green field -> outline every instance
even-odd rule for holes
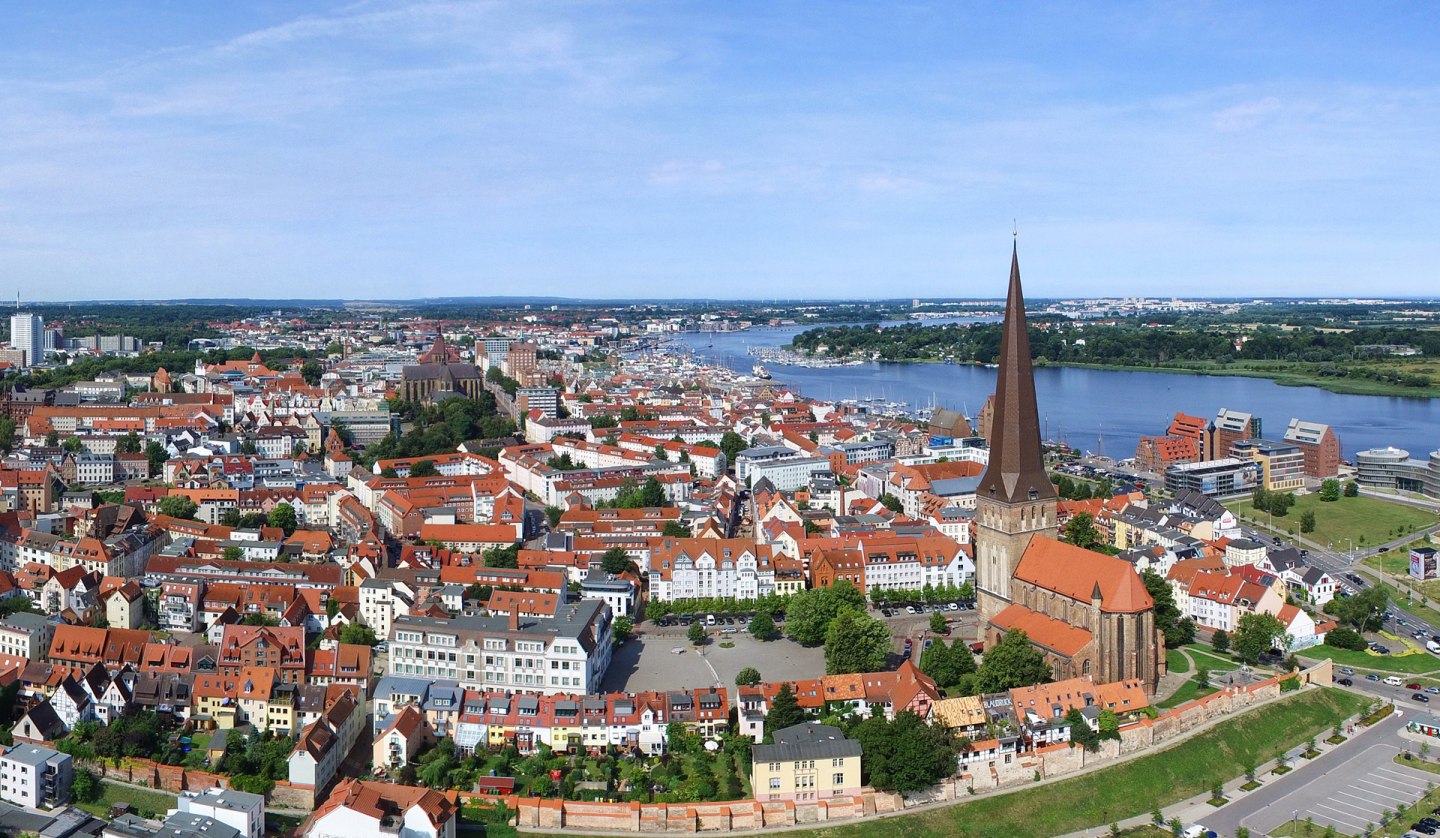
[[[1231,501],[1225,504],[1231,509],[1264,525],[1272,525],[1275,531],[1285,533],[1292,529],[1298,531],[1301,517],[1307,510],[1314,510],[1316,517],[1316,530],[1303,536],[1313,543],[1332,546],[1334,550],[1343,552],[1353,547],[1357,550],[1367,546],[1373,548],[1437,523],[1437,513],[1425,509],[1365,496],[1345,498],[1332,502],[1321,502],[1318,492],[1297,496],[1295,504],[1283,518],[1256,511],[1249,500]]]
[[[1158,708],[1169,709],[1179,705],[1211,694],[1218,690],[1213,686],[1201,687],[1197,679],[1192,679],[1186,682],[1172,695],[1156,704]]]
[[[143,814],[156,815],[163,819],[167,810],[177,807],[177,796],[159,791],[146,791],[119,785],[106,781],[101,781],[103,791],[100,800],[93,803],[75,804],[80,808],[98,816],[108,818],[112,807],[117,803],[122,802],[130,804],[132,810]]]
[[[1373,554],[1364,558],[1361,563],[1386,575],[1404,576],[1409,573],[1409,546],[1403,546],[1385,552],[1381,554]]]
[[[1206,667],[1212,672],[1235,670],[1243,665],[1226,654],[1217,653],[1207,644],[1194,643],[1185,647],[1197,667]]]
[[[1215,784],[1242,775],[1247,763],[1259,764],[1324,731],[1367,706],[1366,699],[1337,689],[1307,690],[1223,722],[1168,749],[1077,778],[895,818],[865,820],[820,829],[786,832],[795,838],[883,838],[901,833],[909,838],[947,838],[954,835],[975,838],[1019,838],[1052,836],[1087,828],[1099,828],[1114,821],[1147,813],[1153,805],[1165,806],[1206,791]]]
[[[1178,650],[1171,649],[1167,651],[1167,667],[1169,672],[1173,673],[1182,674],[1191,671],[1191,664],[1188,658]]]

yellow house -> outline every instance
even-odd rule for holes
[[[836,727],[810,722],[782,729],[774,734],[774,744],[753,746],[752,751],[752,786],[756,800],[760,802],[779,800],[802,802],[860,793],[862,749],[858,741],[849,739]]]

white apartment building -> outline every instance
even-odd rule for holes
[[[42,615],[28,612],[18,612],[0,620],[0,655],[11,655],[26,658],[33,661],[43,660],[49,649],[54,632],[54,624]]]
[[[558,603],[552,617],[466,615],[450,619],[403,614],[395,617],[389,635],[389,674],[416,678],[456,680],[465,689],[545,694],[598,692],[611,658],[613,617],[608,604],[598,600],[583,600],[572,603]]]
[[[73,765],[70,755],[45,747],[31,744],[16,744],[0,755],[0,799],[20,806],[52,808],[68,802],[73,778]]]
[[[213,787],[198,792],[190,791],[182,792],[178,795],[176,812],[207,817],[236,829],[243,838],[263,838],[265,824],[264,805],[264,796],[235,790]]]
[[[650,595],[656,602],[707,597],[723,597],[739,599],[755,599],[773,593],[775,584],[773,549],[770,545],[757,545],[747,539],[681,539],[665,538],[653,549],[649,561]]]

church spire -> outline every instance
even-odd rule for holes
[[[989,462],[978,489],[979,496],[1007,503],[1021,503],[1056,498],[1056,493],[1044,468],[1032,365],[1018,261],[1018,242],[1012,250],[1012,261],[994,400],[995,406],[989,449]]]

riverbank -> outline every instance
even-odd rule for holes
[[[1313,387],[1338,394],[1413,398],[1420,399],[1440,398],[1440,386],[1410,387],[1382,381],[1321,376],[1303,371],[1281,371],[1249,368],[1239,364],[1199,366],[1138,366],[1051,362],[1045,365],[1089,369],[1200,375],[1218,377],[1239,377],[1265,379],[1286,387]],[[1315,366],[1297,362],[1296,367]]]
[[[1189,366],[1119,365],[1072,362],[1059,362],[1037,359],[1036,368],[1053,367],[1114,371],[1184,374],[1214,377],[1236,377],[1268,380],[1285,387],[1312,387],[1336,394],[1409,398],[1425,400],[1440,397],[1440,386],[1412,387],[1374,379],[1322,376],[1307,370],[1320,365],[1295,361],[1294,369],[1278,370],[1250,367],[1243,364],[1224,365],[1201,361]],[[970,362],[949,362],[931,359],[907,358],[878,360],[873,363],[904,365],[942,365],[981,366]],[[841,367],[852,359],[843,356],[834,359]],[[788,351],[804,355],[791,347],[783,347]]]

